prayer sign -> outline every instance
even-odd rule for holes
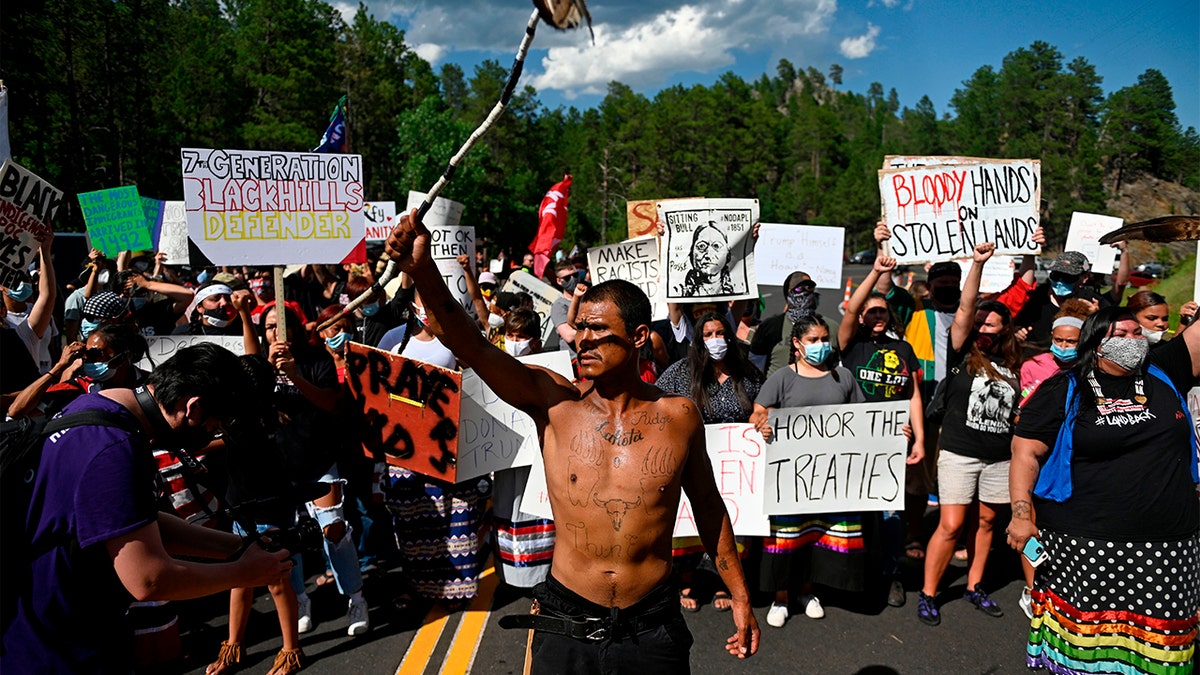
[[[766,442],[752,424],[705,425],[706,445],[716,484],[724,502],[736,535],[745,536],[765,536],[770,534],[768,518],[764,511],[765,461]],[[698,536],[691,500],[685,493],[678,509],[673,537]]]
[[[366,238],[367,242],[381,242],[387,239],[395,224],[393,220],[396,214],[395,202],[365,202],[363,211],[365,224]]]
[[[758,293],[754,267],[754,241],[750,231],[759,218],[759,203],[753,199],[698,199],[663,201],[658,203],[658,216],[666,229],[660,247],[663,300],[668,302],[710,300],[731,300],[756,298]]]
[[[1041,249],[1032,239],[1038,225],[1041,188],[1039,160],[977,160],[977,163],[944,164],[882,170],[878,172],[884,222],[891,228],[890,253],[900,263],[933,262],[969,257],[977,244],[994,241],[997,254],[1036,254]]]
[[[1091,273],[1111,274],[1116,268],[1118,249],[1114,246],[1098,243],[1100,237],[1123,226],[1123,218],[1080,212],[1073,212],[1064,248],[1065,251],[1077,251],[1083,253],[1091,264]]]
[[[808,274],[819,288],[842,289],[842,270],[845,228],[839,227],[762,223],[754,255],[755,270],[758,284],[780,286],[784,283],[788,275],[795,271],[802,271]]]
[[[36,260],[39,249],[52,235],[52,222],[63,199],[63,192],[8,158],[0,168],[0,285],[10,287],[28,279],[27,268]]]
[[[363,445],[368,452],[385,457],[386,462],[435,479],[452,483],[457,482],[457,462],[459,435],[459,419],[462,378],[460,373],[349,341],[346,348],[346,378],[353,398],[362,411]]]
[[[189,237],[215,265],[283,265],[299,263],[339,263],[350,257],[365,239],[364,207],[361,156],[348,154],[277,152],[182,148],[183,184]]]
[[[644,291],[652,303],[652,320],[667,318],[666,304],[660,300],[659,271],[659,242],[655,236],[646,236],[610,245],[588,249],[588,263],[592,282],[596,284],[613,279],[621,279],[632,282]]]
[[[158,241],[158,251],[166,254],[165,263],[171,265],[190,265],[189,253],[186,209],[183,201],[168,201],[164,203],[160,233]]]
[[[214,344],[230,351],[239,356],[245,354],[243,336],[185,335],[149,335],[145,337],[149,348],[146,357],[135,365],[142,370],[151,371],[158,365],[170,358],[181,349],[199,344]]]
[[[504,469],[531,465],[541,452],[537,429],[531,417],[501,399],[472,369],[463,371],[458,446],[458,482],[484,475]],[[569,380],[573,378],[569,353],[565,351],[553,351],[518,358],[522,363],[546,367]]]
[[[909,421],[909,401],[818,406],[771,410],[768,418],[774,434],[766,447],[765,512],[771,515],[857,511],[903,510],[907,442],[901,427]]]
[[[503,289],[504,291],[516,293],[522,292],[529,293],[533,299],[533,309],[538,314],[541,324],[542,345],[551,344],[551,337],[556,335],[556,328],[551,317],[551,308],[554,302],[563,295],[561,291],[538,279],[531,274],[522,270],[517,270],[510,275]]]
[[[153,242],[141,201],[134,185],[79,194],[77,195],[85,221],[92,247],[98,249],[108,257],[114,258],[123,251],[153,250]]]

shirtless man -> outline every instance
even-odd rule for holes
[[[588,381],[581,389],[548,369],[525,365],[488,344],[447,288],[429,252],[430,234],[412,213],[403,216],[387,241],[387,252],[414,280],[426,303],[430,327],[441,341],[476,372],[501,398],[530,415],[538,427],[551,503],[558,531],[549,579],[535,589],[539,616],[511,617],[508,626],[535,628],[532,650],[533,672],[617,671],[687,672],[691,639],[671,582],[671,536],[682,489],[689,494],[700,535],[731,595],[736,633],[726,641],[727,652],[743,659],[757,652],[759,631],[736,549],[731,523],[712,475],[701,418],[691,400],[667,394],[638,378],[638,351],[649,338],[650,303],[635,285],[615,280],[592,287],[582,298],[575,324],[579,374]]]

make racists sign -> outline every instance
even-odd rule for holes
[[[760,433],[750,424],[705,425],[706,445],[716,484],[731,520],[735,534],[741,536],[769,536],[769,520],[764,510],[764,482],[766,466],[765,451],[766,445]],[[698,536],[693,508],[690,500],[685,493],[678,509],[673,537]]]
[[[903,509],[907,441],[901,428],[909,421],[909,401],[819,406],[772,410],[768,418],[774,435],[766,447],[765,512],[772,515],[850,511],[873,511]]]
[[[457,482],[457,464],[462,376],[457,372],[356,343],[349,342],[346,351],[346,377],[352,396],[363,415],[361,432],[365,449],[386,457],[386,462],[435,479],[452,483]]]
[[[152,235],[140,197],[134,185],[85,193],[77,195],[85,221],[91,245],[109,257],[114,258],[123,251],[141,251],[153,249]]]
[[[588,264],[593,283],[600,283],[613,279],[621,279],[632,282],[644,291],[652,303],[652,319],[657,320],[668,317],[665,303],[660,300],[659,285],[659,242],[655,236],[646,236],[610,245],[588,249]]]
[[[916,166],[878,171],[884,222],[891,228],[890,252],[900,263],[933,262],[971,256],[974,246],[986,242],[995,242],[999,254],[1032,254],[1040,251],[1032,236],[1038,226],[1041,188],[1039,160],[989,160],[968,163]]]
[[[394,226],[393,219],[396,215],[395,202],[365,202],[363,211],[364,215],[366,238],[367,242],[381,242],[386,240]]]
[[[187,148],[181,149],[184,197],[190,238],[215,265],[282,265],[302,263],[339,263],[348,258],[365,239],[361,156],[348,154],[275,152]]]
[[[63,193],[36,175],[9,159],[5,159],[0,171],[0,285],[9,287],[28,279],[26,268],[35,261],[41,245],[47,241],[52,234],[51,224],[63,199]]]
[[[757,285],[754,268],[752,225],[759,220],[759,203],[753,199],[700,199],[663,201],[658,203],[658,215],[666,230],[660,245],[662,293],[664,301],[731,300],[757,297]]]
[[[563,296],[562,292],[523,270],[518,270],[511,273],[504,287],[504,291],[516,293],[524,292],[530,294],[533,300],[533,308],[539,317],[541,328],[541,336],[543,344],[551,344],[550,340],[556,329],[551,317],[551,309],[554,301]]]

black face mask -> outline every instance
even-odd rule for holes
[[[961,290],[954,286],[946,286],[934,287],[931,293],[932,297],[938,304],[946,306],[954,305],[958,305],[961,298]]]

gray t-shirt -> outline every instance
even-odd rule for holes
[[[555,328],[550,340],[551,344],[545,345],[545,350],[550,351],[554,349],[569,351],[572,360],[577,356],[572,344],[562,340],[557,331],[557,327],[566,323],[571,301],[563,296],[554,301],[550,309],[551,321]],[[557,342],[557,348],[552,344]]]
[[[818,378],[801,376],[790,367],[777,370],[764,383],[754,402],[768,408],[788,408],[819,405],[828,405],[863,402],[863,397],[850,372],[840,366]]]

